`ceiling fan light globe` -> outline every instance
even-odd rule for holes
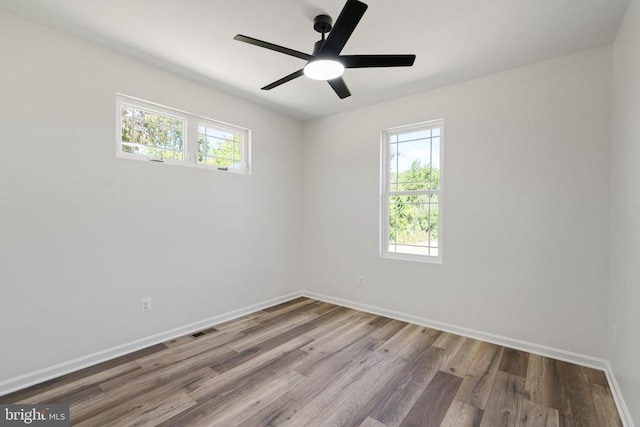
[[[311,61],[304,67],[304,74],[308,77],[315,80],[330,80],[341,76],[344,72],[344,66],[340,62],[333,60],[322,59]]]

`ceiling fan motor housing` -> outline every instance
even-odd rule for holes
[[[315,56],[319,53],[321,49],[325,42],[325,34],[331,31],[333,22],[331,17],[327,15],[319,15],[314,18],[314,30],[322,34],[322,39],[314,43],[313,54]]]
[[[323,34],[327,33],[331,30],[333,25],[333,21],[331,17],[327,15],[322,14],[315,17],[314,20],[314,30],[318,32]]]

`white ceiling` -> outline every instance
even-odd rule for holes
[[[233,40],[233,36],[239,33],[309,53],[320,36],[313,29],[313,17],[323,12],[336,19],[346,0],[0,0],[0,8],[64,31],[191,79],[242,97],[303,120],[319,117],[422,91],[607,44],[613,41],[629,0],[365,0],[369,8],[344,49],[344,54],[411,53],[418,55],[412,68],[349,69],[343,76],[353,94],[341,101],[326,83],[302,77],[270,91],[260,91],[261,87],[305,66],[302,60]]]

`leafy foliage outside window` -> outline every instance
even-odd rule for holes
[[[389,242],[394,243],[418,245],[426,242],[428,247],[438,240],[438,194],[415,194],[413,195],[391,195],[389,203]],[[421,165],[420,160],[413,160],[410,170],[401,172],[397,178],[398,182],[402,182],[404,191],[412,191],[421,190],[425,187],[432,187],[439,188],[439,169],[432,168],[427,165]]]
[[[183,147],[184,143],[185,124],[183,120],[123,104],[121,110],[122,151],[127,153],[138,154],[156,158],[182,160],[184,155]]]

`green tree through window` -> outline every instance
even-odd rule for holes
[[[390,196],[389,211],[389,241],[410,244],[418,244],[432,240],[437,241],[438,235],[438,195],[414,194],[416,195],[396,195]],[[430,165],[421,165],[420,160],[414,160],[411,164],[411,170],[401,172],[398,176],[392,176],[393,180],[403,183],[404,190],[409,191],[422,190],[425,186],[439,188],[439,169],[430,167]]]

